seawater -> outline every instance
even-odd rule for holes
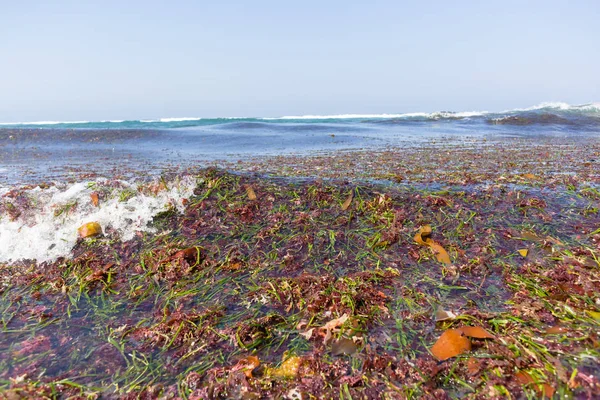
[[[154,194],[140,189],[158,179],[164,170],[206,165],[217,160],[233,161],[239,159],[277,155],[307,155],[346,150],[361,150],[444,145],[467,142],[472,139],[487,140],[518,138],[535,143],[543,138],[560,137],[572,142],[600,136],[600,104],[573,106],[563,103],[546,103],[535,107],[497,112],[449,112],[367,115],[291,116],[275,118],[174,118],[130,121],[3,123],[0,127],[0,262],[13,262],[25,259],[48,261],[68,255],[77,239],[77,227],[86,222],[97,221],[109,228],[122,240],[131,239],[136,232],[148,230],[154,215],[173,207],[182,207],[182,202],[191,196],[195,183],[192,177],[177,176]],[[98,208],[91,205],[89,195],[103,186],[106,196]],[[27,204],[27,212],[11,215],[8,210],[19,202]],[[123,190],[132,195],[126,199],[122,198]]]

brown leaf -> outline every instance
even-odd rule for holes
[[[324,330],[325,330],[324,343],[327,344],[331,339],[333,335],[332,334],[332,330],[333,330],[341,326],[348,320],[349,316],[345,313],[340,317],[332,320],[328,322],[323,326],[319,329]]]
[[[480,371],[482,362],[479,360],[473,357],[471,357],[467,362],[467,369],[470,375],[474,375]]]
[[[99,205],[99,194],[96,192],[94,192],[90,194],[90,197],[92,204],[96,207],[100,206]]]
[[[455,329],[459,332],[465,336],[473,338],[482,339],[496,339],[496,337],[481,327],[477,326],[465,326]]]
[[[253,186],[248,185],[246,188],[246,192],[249,200],[253,201],[257,199],[257,197],[252,187]]]
[[[355,342],[350,339],[345,338],[341,338],[332,344],[332,354],[336,356],[339,355],[350,355],[356,352],[357,346]]]
[[[202,255],[199,247],[191,247],[176,252],[171,258],[172,260],[179,259],[185,259],[190,265],[196,264],[200,262],[202,258]]]
[[[534,388],[538,395],[547,397],[551,399],[555,391],[554,387],[553,387],[547,383],[536,383],[535,379],[527,372],[523,371],[520,371],[515,374],[515,377],[520,384],[524,386],[530,386]]]
[[[102,234],[102,229],[99,223],[95,222],[90,222],[84,224],[78,228],[78,233],[81,238],[85,238]]]
[[[451,358],[469,351],[471,350],[471,342],[457,330],[449,329],[443,333],[433,346],[431,349],[432,354],[441,361]]]
[[[559,334],[566,333],[568,332],[566,328],[562,327],[557,325],[558,326],[553,326],[546,329],[545,332],[548,334]]]
[[[345,211],[346,210],[350,207],[351,204],[354,196],[354,190],[352,190],[349,194],[347,198],[343,204],[341,208]]]

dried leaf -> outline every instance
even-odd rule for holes
[[[455,329],[459,332],[465,336],[472,338],[483,339],[496,339],[496,337],[481,327],[477,326],[465,326]]]
[[[453,329],[449,329],[443,333],[431,349],[432,354],[441,361],[451,358],[469,351],[471,350],[471,343],[469,339],[464,336],[458,331]]]
[[[246,188],[246,192],[249,200],[253,201],[257,199],[257,197],[254,190],[253,190],[252,186],[248,185]]]
[[[524,248],[526,249],[519,249],[518,252],[524,259],[528,254],[528,249]]]
[[[298,374],[299,369],[302,362],[301,358],[297,356],[292,356],[283,361],[279,367],[271,370],[270,371],[271,376],[281,378],[295,378]]]
[[[357,346],[355,342],[349,339],[345,338],[341,338],[332,344],[332,353],[334,356],[341,355],[350,355],[356,352]]]
[[[350,207],[351,204],[354,196],[354,190],[352,190],[349,194],[347,198],[343,204],[341,208],[345,211],[346,210]]]
[[[257,368],[260,364],[258,357],[254,356],[248,356],[238,361],[238,362],[232,369],[232,371],[237,371],[241,370],[245,374],[247,378],[251,378],[253,370]]]
[[[324,342],[325,344],[329,342],[332,337],[332,330],[333,330],[341,326],[348,320],[349,316],[345,313],[340,317],[332,320],[328,322],[323,326],[319,329],[324,330],[325,330]]]
[[[467,369],[470,375],[474,375],[480,371],[482,362],[479,360],[473,357],[471,357],[467,362]]]
[[[102,229],[99,223],[95,222],[90,222],[84,224],[78,228],[78,233],[81,238],[85,238],[95,236],[101,234],[102,234]]]
[[[196,247],[191,247],[186,249],[178,251],[170,258],[173,259],[185,259],[188,263],[192,265],[196,264],[200,262],[202,257],[200,250],[200,248]]]
[[[552,386],[547,383],[536,383],[535,379],[528,373],[524,371],[520,371],[514,375],[517,380],[521,385],[526,386],[532,386],[536,391],[538,395],[547,397],[551,399],[554,394],[555,390]]]
[[[451,311],[438,310],[436,313],[435,318],[436,322],[451,320],[457,318],[457,315]]]
[[[311,328],[304,332],[302,332],[298,333],[306,339],[306,340],[310,340],[310,339],[312,336],[315,328]]]
[[[557,325],[558,326],[553,326],[546,329],[545,332],[548,334],[559,334],[566,333],[568,332],[566,328],[562,327]]]
[[[533,174],[529,173],[528,173],[521,175],[526,179],[533,180],[537,179],[537,176]]]
[[[94,192],[90,194],[90,198],[93,205],[93,206],[98,207],[99,205],[99,194],[96,192]]]

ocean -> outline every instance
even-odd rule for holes
[[[67,255],[77,240],[76,229],[82,222],[93,219],[113,228],[125,240],[131,238],[136,231],[146,229],[153,216],[170,204],[178,203],[191,196],[195,182],[185,177],[186,169],[281,156],[305,156],[342,153],[346,151],[376,151],[430,146],[478,145],[513,139],[525,140],[532,144],[553,139],[578,143],[600,135],[600,104],[570,105],[563,103],[545,103],[534,107],[497,112],[450,112],[367,115],[289,116],[273,118],[167,118],[158,120],[3,123],[0,127],[0,262],[12,262],[24,259],[47,261]],[[164,177],[167,171],[176,177],[160,195],[149,195],[137,189],[143,183],[148,184]],[[95,208],[88,204],[90,194],[98,191],[100,186],[108,194],[101,208]],[[123,191],[134,194],[123,202]],[[19,204],[25,211],[10,211]],[[70,206],[73,210],[59,211]]]
[[[161,169],[175,165],[181,167],[206,164],[218,160],[236,160],[241,158],[293,154],[302,155],[342,150],[379,149],[390,147],[408,147],[434,143],[458,143],[471,139],[521,138],[560,137],[576,140],[597,135],[600,130],[600,103],[574,106],[563,103],[545,103],[534,107],[497,112],[449,112],[368,115],[288,116],[276,118],[166,118],[157,120],[52,122],[0,123],[0,185],[25,184],[48,180],[61,180],[72,176],[77,170],[103,175],[113,175],[115,171],[140,170],[160,173]]]

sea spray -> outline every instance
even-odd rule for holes
[[[78,238],[77,230],[82,224],[93,221],[99,223],[105,231],[107,229],[119,239],[124,241],[132,239],[137,231],[153,231],[149,224],[155,215],[172,207],[182,212],[185,201],[191,196],[197,181],[191,176],[185,176],[171,182],[157,181],[151,184],[138,184],[134,182],[99,179],[95,181],[79,182],[68,186],[59,184],[43,188],[39,186],[32,188],[10,190],[3,188],[0,193],[0,262],[15,262],[21,260],[53,261],[59,257],[69,255]],[[97,207],[93,205],[90,195],[101,191],[102,195]]]

